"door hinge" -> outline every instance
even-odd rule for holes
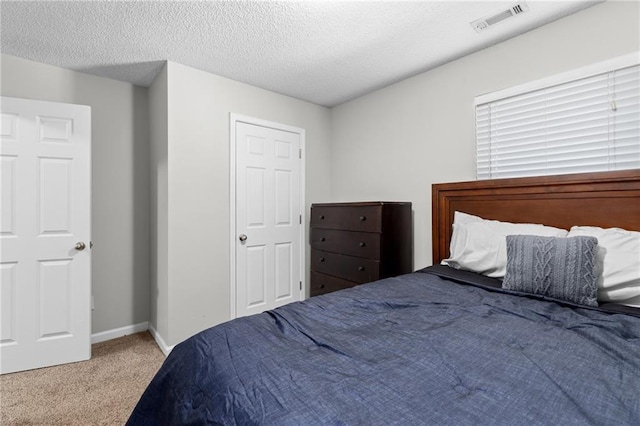
[[[299,284],[299,289],[302,290],[302,281],[300,281]]]
[[[299,215],[299,224],[302,224],[302,215]]]
[[[302,150],[303,149],[299,148],[299,158],[302,159]]]

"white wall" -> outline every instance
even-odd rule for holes
[[[168,91],[167,68],[166,63],[149,88],[150,160],[150,248],[150,307],[149,320],[159,336],[167,336],[169,324],[168,275],[168,112]]]
[[[326,108],[264,90],[175,63],[169,62],[166,67],[168,110],[167,114],[168,130],[168,203],[166,215],[168,219],[168,295],[160,294],[157,300],[168,299],[168,331],[160,335],[168,345],[173,345],[201,330],[230,319],[230,269],[229,158],[229,112],[237,113],[306,129],[306,197],[307,209],[312,202],[329,200],[330,151],[330,111]],[[153,282],[152,287],[164,291],[162,287]],[[158,213],[158,224],[165,213]],[[158,172],[152,168],[151,176]]]
[[[431,184],[441,182],[475,180],[475,161],[474,96],[517,85],[614,57],[640,50],[640,2],[609,2],[592,7],[520,36],[332,109],[331,190],[334,201],[367,200],[412,201],[414,212],[414,265],[415,269],[431,264]]]
[[[0,93],[4,96],[88,105],[92,107],[92,240],[95,244],[92,250],[92,292],[95,299],[95,309],[92,313],[92,334],[147,321],[149,314],[149,215],[148,118],[147,89],[129,84],[54,67],[2,54]]]

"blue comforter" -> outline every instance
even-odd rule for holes
[[[499,425],[640,424],[640,318],[569,306],[453,282],[432,273],[413,273],[313,298],[250,317],[240,318],[209,329],[176,346],[141,398],[129,420],[129,425],[236,424],[302,425],[479,424]]]

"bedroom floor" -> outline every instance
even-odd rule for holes
[[[54,424],[77,425],[105,425],[124,424],[144,390],[165,359],[162,353],[148,332],[143,332],[92,345],[92,358],[88,361],[4,375],[0,376],[0,425],[31,425]]]

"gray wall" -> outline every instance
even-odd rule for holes
[[[412,201],[414,210],[414,268],[431,265],[431,183],[470,180],[475,179],[475,131],[474,96],[513,86],[640,50],[640,2],[610,2],[592,7],[520,36],[332,109],[331,192],[334,201],[353,200],[385,200]]]
[[[147,89],[129,84],[71,71],[2,54],[0,93],[4,96],[88,105],[92,108],[92,240],[95,244],[92,250],[92,291],[95,301],[95,308],[92,312],[92,334],[147,321],[149,317],[149,187]]]
[[[161,226],[161,217],[167,217],[167,255],[166,268],[168,288],[164,288],[160,272],[152,284],[152,303],[158,303],[157,316],[150,321],[169,347],[203,329],[230,319],[230,187],[229,116],[231,112],[281,123],[306,129],[306,197],[307,209],[312,202],[329,200],[330,118],[329,109],[237,82],[169,61],[166,67],[167,113],[167,207],[157,202],[157,223]],[[163,90],[165,76],[161,73],[149,92],[153,95]],[[162,122],[162,111],[152,112],[151,122],[154,129]],[[163,161],[152,160],[151,178],[163,172],[155,165]],[[164,267],[161,260],[163,246],[158,242],[157,265]],[[151,144],[154,148],[165,143],[164,137],[160,135]],[[169,302],[166,317],[159,311],[165,300]],[[166,332],[161,328],[164,320],[168,326]],[[156,130],[152,130],[152,140],[156,138]],[[158,238],[166,231],[159,229]]]

